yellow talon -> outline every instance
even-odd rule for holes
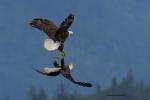
[[[62,57],[65,57],[65,52],[63,50],[61,54],[62,54]]]

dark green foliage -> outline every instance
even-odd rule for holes
[[[112,79],[111,85],[110,87],[106,89],[102,89],[98,84],[96,87],[96,89],[94,93],[90,95],[82,95],[76,92],[72,93],[72,94],[65,90],[64,86],[62,84],[55,94],[56,98],[57,96],[60,98],[54,99],[51,100],[150,100],[150,85],[146,86],[148,87],[145,86],[143,81],[137,82],[135,82],[135,81],[132,70],[130,69],[127,73],[126,78],[125,76],[121,82],[118,82],[116,78],[114,76]],[[58,96],[60,96],[62,95],[63,97],[63,99]],[[58,92],[59,90],[59,94]],[[115,95],[117,96],[114,96]]]
[[[56,91],[56,92],[53,97],[52,100],[70,100],[68,96],[68,91],[65,85],[64,84],[60,84],[60,85]]]
[[[81,94],[76,92],[76,91],[70,93],[70,92],[64,84],[60,84],[58,88],[54,93],[53,97],[50,99],[48,99],[48,96],[44,89],[42,88],[38,91],[37,92],[33,86],[31,86],[28,93],[27,98],[26,100],[150,100],[150,85],[146,85],[145,86],[144,81],[136,82],[134,78],[132,70],[129,70],[127,73],[127,74],[123,79],[122,81],[118,82],[116,78],[114,76],[112,79],[110,87],[106,88],[107,89],[102,89],[100,86],[100,85],[95,86],[96,88],[94,93],[89,95],[81,95]],[[9,97],[5,97],[4,100],[10,100]],[[115,95],[117,96],[114,96]]]
[[[42,88],[41,88],[37,96],[37,100],[48,100],[48,97],[44,89]]]
[[[27,100],[48,100],[48,96],[43,88],[41,88],[37,93],[34,87],[32,86],[31,85],[29,92],[27,96]]]
[[[32,86],[31,85],[27,99],[28,100],[37,100],[36,92],[34,87]]]
[[[9,100],[11,99],[7,96],[3,98],[5,99],[3,100]]]

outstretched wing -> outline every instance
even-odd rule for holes
[[[41,74],[46,75],[44,72],[39,70],[35,68],[32,68],[33,70]]]
[[[90,83],[83,82],[79,82],[74,80],[70,73],[62,73],[63,76],[74,83],[84,87],[92,87],[92,84]]]
[[[74,15],[70,14],[69,15],[66,19],[65,17],[65,20],[60,24],[60,28],[58,29],[65,31],[67,31],[72,24],[74,20]]]
[[[35,68],[32,68],[32,69],[41,74],[48,76],[55,76],[59,74],[61,69],[62,68],[45,68],[45,69],[41,71]]]
[[[53,39],[56,32],[58,28],[57,27],[52,21],[46,19],[36,18],[37,19],[33,19],[30,24],[32,27],[37,28],[40,30],[45,32],[49,37]]]
[[[68,14],[70,15],[66,18],[65,19],[60,25],[60,26],[55,35],[58,39],[60,41],[64,40],[61,38],[65,38],[67,37],[63,34],[66,32],[68,32],[69,27],[72,25],[74,18],[75,17],[71,14]]]

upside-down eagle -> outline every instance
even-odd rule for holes
[[[70,13],[66,19],[65,17],[65,20],[61,23],[59,27],[58,27],[51,21],[46,19],[38,18],[32,20],[30,24],[31,26],[40,30],[46,33],[48,37],[45,41],[44,43],[44,47],[48,50],[51,51],[59,49],[62,52],[64,52],[64,43],[65,41],[68,37],[69,36],[73,34],[73,32],[68,30],[71,25],[72,25],[74,18],[75,17],[71,14]]]
[[[34,68],[32,69],[36,71],[37,71],[37,72],[47,76],[56,76],[60,74],[64,76],[66,78],[74,83],[84,87],[92,87],[92,84],[91,83],[83,82],[75,81],[71,75],[70,71],[72,70],[73,66],[73,64],[72,63],[65,65],[64,60],[64,58],[62,58],[61,61],[61,65],[58,64],[57,61],[54,61],[53,63],[54,67],[52,68],[45,67],[42,71],[38,70]]]

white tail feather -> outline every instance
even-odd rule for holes
[[[56,41],[55,43],[52,39],[48,38],[47,38],[44,43],[44,47],[49,51],[53,51],[59,48],[60,44],[61,43]]]

